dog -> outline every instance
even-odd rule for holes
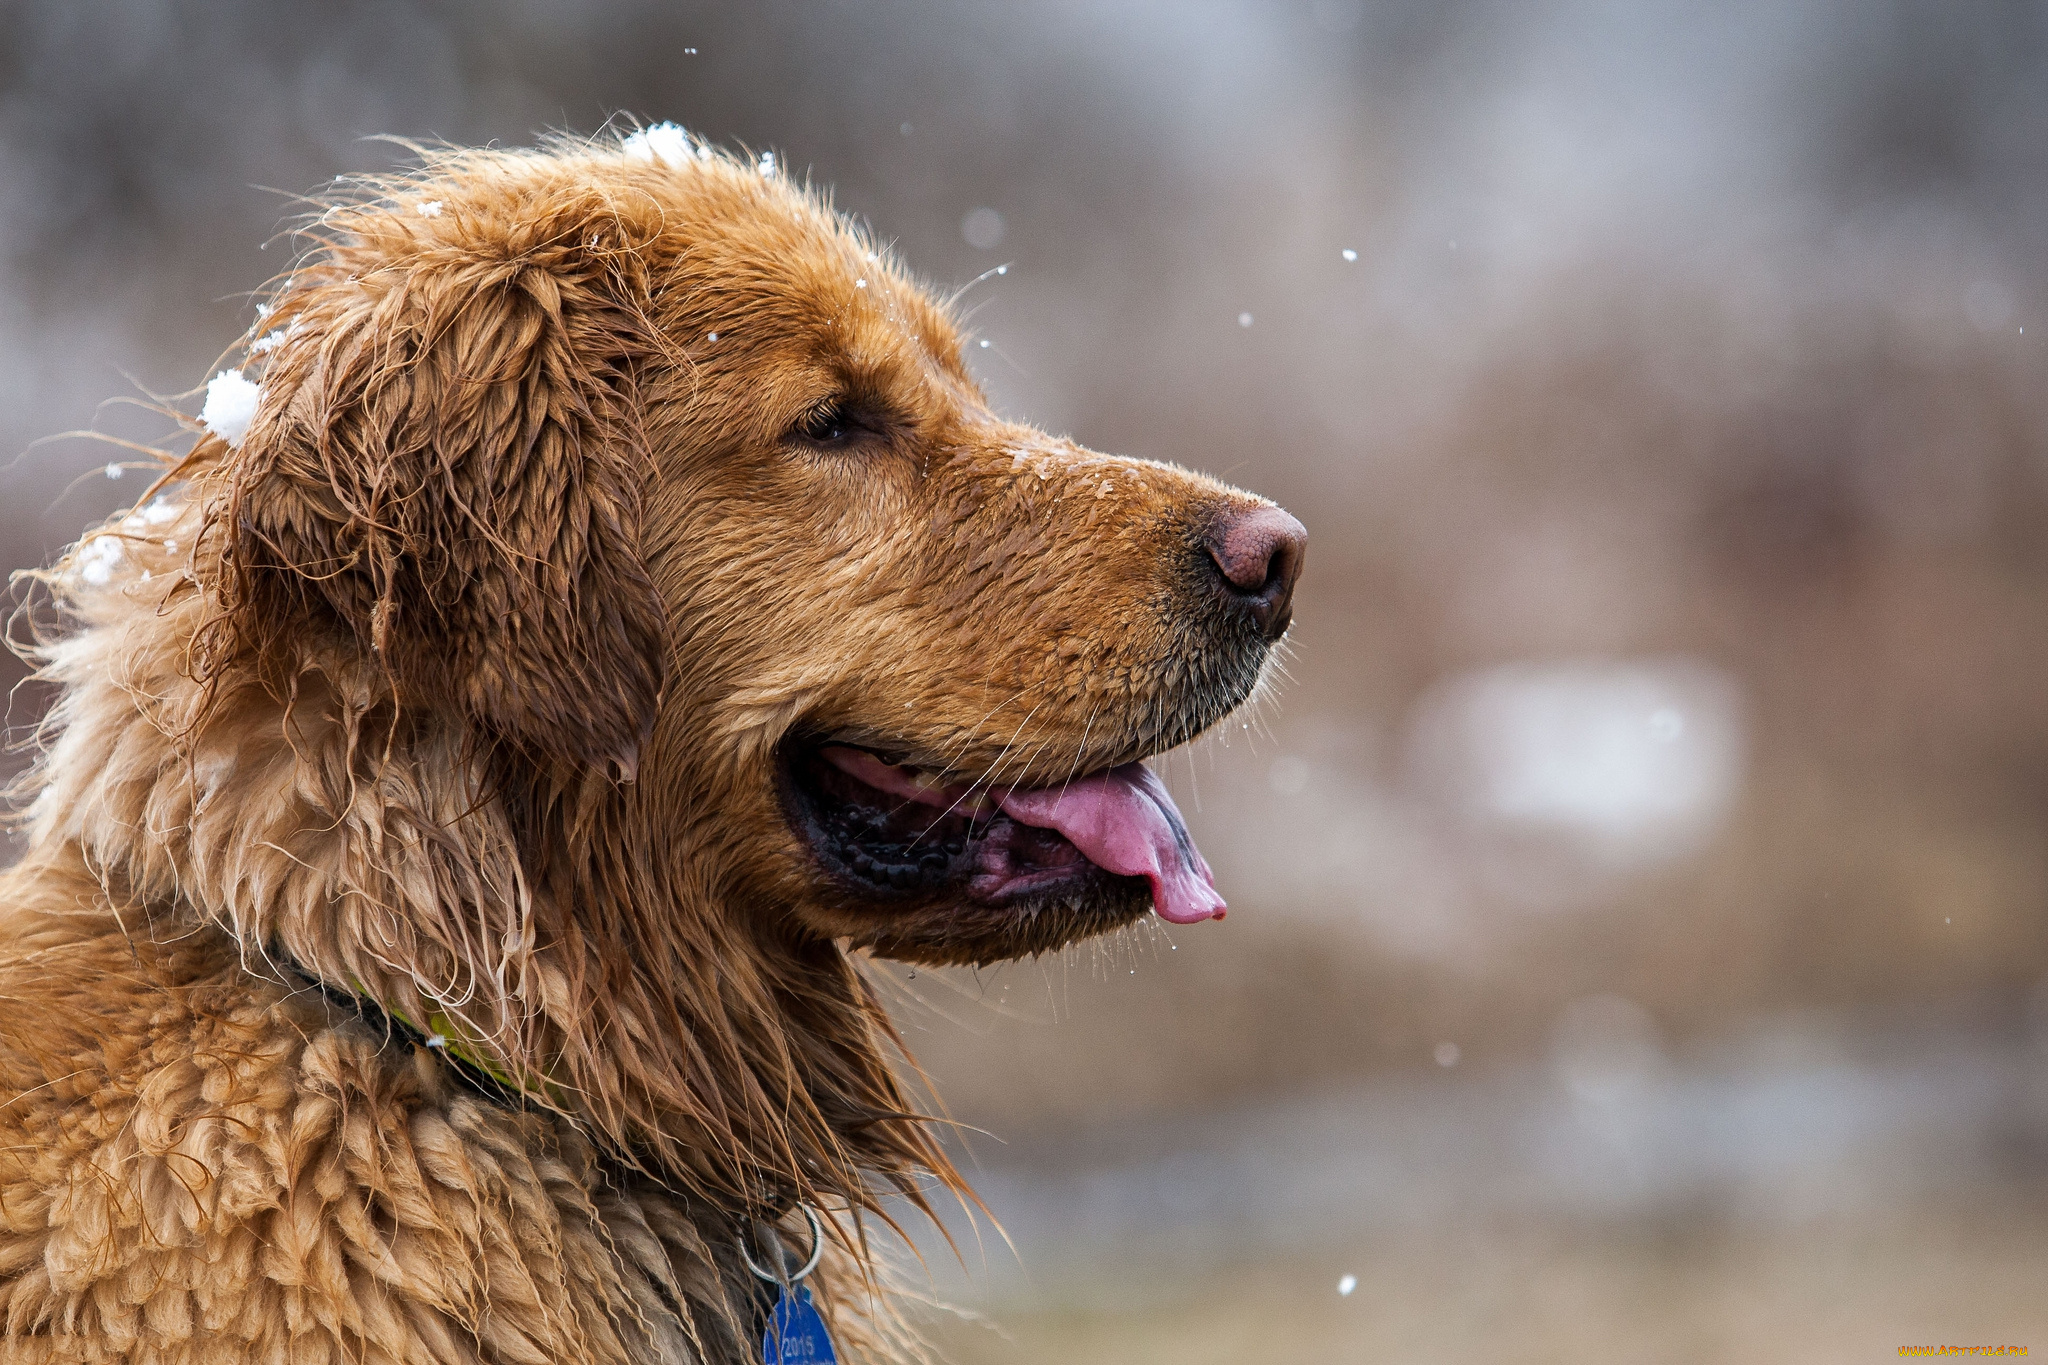
[[[1207,867],[1145,759],[1197,737],[1256,693],[1288,624],[1306,533],[1274,504],[1176,466],[1098,454],[990,412],[947,308],[880,244],[774,168],[664,126],[524,151],[424,149],[414,169],[336,192],[205,406],[192,443],[147,494],[30,578],[31,656],[57,692],[21,792],[28,850],[0,885],[0,1328],[10,1362],[742,1362],[774,1357],[789,1313],[816,1312],[842,1360],[921,1359],[867,1229],[938,1191],[971,1198],[912,1093],[917,1080],[862,962],[983,963],[1048,952],[1152,914],[1187,923],[1224,914]]]

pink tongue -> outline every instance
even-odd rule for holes
[[[1170,922],[1183,924],[1225,917],[1225,903],[1214,888],[1212,872],[1188,835],[1179,812],[1160,779],[1141,763],[1131,763],[1050,789],[996,789],[990,793],[1002,811],[1021,824],[1055,830],[1075,846],[1091,863],[1119,876],[1144,876],[1150,881],[1155,912]],[[928,785],[915,777],[914,770],[888,765],[865,751],[833,745],[820,750],[822,758],[869,785],[913,801],[978,816],[986,813],[986,796],[969,796],[966,788]]]
[[[1141,763],[1132,763],[1054,788],[997,790],[994,795],[1002,810],[1020,823],[1059,831],[1094,864],[1116,875],[1147,877],[1151,885],[1155,912],[1162,918],[1179,925],[1225,916],[1225,903],[1214,887],[1211,871],[1188,835],[1179,812],[1160,779]]]

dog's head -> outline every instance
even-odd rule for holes
[[[114,899],[154,925],[196,916],[232,936],[255,971],[270,963],[375,1004],[720,1209],[783,1209],[792,1197],[874,1207],[877,1180],[919,1201],[928,1176],[959,1182],[891,1065],[893,1025],[846,945],[923,962],[982,962],[1048,950],[1154,911],[1181,922],[1220,914],[1221,903],[1167,793],[1140,763],[1212,725],[1253,694],[1282,635],[1304,548],[1300,525],[1265,501],[1172,466],[1100,455],[993,414],[967,369],[948,309],[810,192],[663,129],[622,141],[524,152],[445,152],[322,213],[249,350],[240,411],[211,403],[175,490],[106,524],[45,580],[78,626],[46,643],[46,676],[64,685],[34,787],[33,847],[87,860]]]
[[[1144,759],[1198,735],[1251,696],[1286,625],[1305,538],[1297,522],[1269,503],[1178,467],[1099,454],[994,415],[969,372],[948,310],[857,229],[784,179],[659,130],[612,148],[438,156],[418,178],[324,216],[323,247],[280,291],[256,419],[223,470],[215,527],[230,653],[261,658],[323,638],[386,676],[400,710],[460,728],[541,807],[571,791],[625,812],[679,879],[769,936],[850,943],[919,962],[986,961],[1045,950],[1156,911],[1181,922],[1222,914],[1205,866]]]

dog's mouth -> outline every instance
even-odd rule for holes
[[[1157,776],[1139,762],[1106,769],[1043,788],[970,786],[934,780],[915,766],[889,763],[875,753],[843,743],[794,748],[784,756],[785,790],[793,826],[829,877],[867,902],[931,902],[942,899],[990,909],[1079,903],[1095,893],[1128,904],[1142,889],[1160,918],[1181,925],[1224,916],[1224,902],[1172,799]]]

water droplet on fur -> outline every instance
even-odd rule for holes
[[[109,463],[105,468],[105,475],[110,480],[119,480],[123,475],[125,469],[118,463]]]
[[[990,340],[986,339],[981,339],[979,343],[980,347],[985,349],[991,346]]]
[[[1357,1279],[1355,1275],[1345,1273],[1338,1282],[1337,1289],[1340,1296],[1349,1296],[1357,1288]]]
[[[1007,274],[1008,265],[1006,264],[997,267],[995,273],[1000,276]]]
[[[698,49],[694,47],[687,47],[683,50],[685,55],[697,55]]]
[[[868,283],[865,278],[860,278],[856,280],[856,287],[860,289],[865,289]]]
[[[1342,250],[1341,254],[1343,259],[1347,262],[1355,262],[1358,258],[1358,252],[1354,249],[1347,248]]]
[[[707,333],[707,340],[715,342],[719,339],[719,333],[713,331]]]

